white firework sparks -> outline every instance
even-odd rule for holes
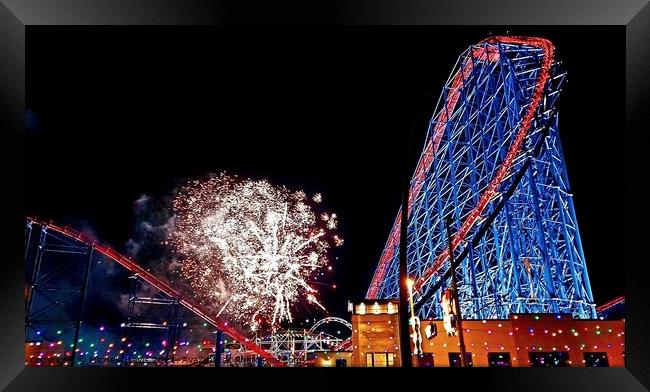
[[[321,203],[322,197],[319,193],[310,200],[302,191],[292,192],[283,187],[276,187],[265,181],[242,180],[222,174],[203,181],[194,180],[180,190],[173,203],[175,212],[174,225],[170,240],[182,257],[181,273],[186,278],[201,301],[218,309],[219,314],[225,313],[255,328],[262,318],[274,326],[283,321],[292,321],[292,305],[302,300],[323,308],[316,296],[317,292],[309,283],[312,275],[328,265],[328,250],[331,242],[334,246],[342,245],[342,240],[331,232],[336,228],[336,214],[327,215],[327,219],[317,219],[310,203]]]

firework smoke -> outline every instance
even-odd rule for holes
[[[337,223],[335,214],[316,214],[315,209],[322,199],[320,193],[309,199],[305,193],[271,185],[268,181],[241,180],[221,173],[206,180],[192,180],[179,190],[173,202],[174,215],[174,229],[170,231],[169,241],[175,248],[181,259],[181,274],[190,284],[196,297],[203,303],[255,329],[262,320],[274,326],[284,321],[292,321],[292,308],[297,302],[304,301],[322,308],[317,298],[317,291],[310,285],[311,277],[329,264],[328,253],[330,245],[339,246],[343,241],[333,233]]]

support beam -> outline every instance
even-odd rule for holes
[[[214,362],[214,366],[217,367],[222,367],[222,363],[223,341],[223,331],[219,330],[218,329],[215,335],[215,345]]]
[[[71,361],[70,366],[73,367],[75,366],[77,346],[78,346],[80,331],[82,326],[85,307],[86,294],[87,288],[87,284],[89,279],[90,271],[94,250],[94,246],[91,244],[89,252],[84,275],[84,279],[82,283],[81,290],[81,301],[78,318],[75,329],[75,335],[73,343],[72,350]]]

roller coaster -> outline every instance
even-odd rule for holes
[[[471,319],[507,318],[512,313],[568,313],[579,318],[594,318],[624,304],[623,297],[595,308],[559,135],[557,102],[566,74],[555,57],[555,48],[549,40],[532,37],[492,37],[469,47],[460,56],[445,85],[429,125],[423,151],[411,180],[407,209],[407,275],[414,280],[415,310],[421,318],[441,318],[440,298],[443,287],[449,287],[452,274],[456,277],[463,317]],[[251,353],[271,366],[294,366],[307,362],[309,352],[347,350],[351,340],[318,329],[330,323],[339,323],[346,332],[353,329],[347,321],[332,317],[317,322],[309,329],[286,329],[263,337],[249,337],[188,295],[139,265],[135,260],[72,228],[27,217],[25,237],[26,280],[25,285],[25,342],[49,342],[50,347],[65,344],[67,363],[71,366],[83,365],[82,356],[98,358],[98,351],[83,342],[83,331],[91,326],[87,297],[107,295],[89,282],[103,283],[110,277],[91,273],[100,265],[116,265],[129,275],[130,294],[114,301],[124,301],[128,316],[118,327],[95,326],[101,342],[112,327],[116,343],[106,341],[103,354],[121,363],[164,354],[166,364],[179,362],[174,353],[188,351],[188,342],[178,337],[181,327],[196,332],[201,326],[182,322],[182,311],[203,322],[204,348],[215,339],[207,325],[235,340],[241,351]],[[401,216],[399,211],[365,297],[370,298],[399,298],[399,251]],[[149,343],[136,349],[122,332],[126,330],[157,330],[166,334],[154,352]],[[138,320],[140,306],[163,309],[160,320]],[[445,221],[452,221],[452,241],[447,243]],[[450,248],[459,269],[450,270]]]
[[[73,229],[59,226],[51,222],[44,222],[31,218],[26,219],[26,264],[28,268],[26,300],[26,340],[34,333],[41,335],[42,326],[64,323],[70,324],[75,332],[72,348],[76,347],[84,317],[85,298],[91,266],[101,258],[116,263],[130,272],[133,279],[146,283],[163,295],[164,299],[151,299],[151,304],[177,304],[229,336],[274,366],[282,366],[286,364],[267,351],[261,348],[253,341],[217,317],[141,267],[133,260]],[[52,266],[45,272],[45,259],[53,255],[65,255],[67,259],[74,257],[82,258],[81,263],[76,263],[77,269],[84,271],[77,283],[77,287],[67,282],[64,287],[54,287],[50,285],[51,281],[65,271],[66,265]],[[72,297],[70,303],[54,297],[50,294],[53,289],[59,292],[68,292]],[[173,325],[158,325],[151,323],[137,326],[148,328],[161,328],[170,329]],[[59,307],[64,317],[47,318],[48,314]]]
[[[337,317],[327,317],[316,322],[309,330],[305,329],[288,329],[277,331],[269,335],[255,339],[256,344],[272,353],[278,358],[282,359],[290,366],[299,366],[303,365],[309,361],[309,355],[316,352],[324,352],[339,351],[351,341],[350,337],[344,338],[345,335],[351,335],[352,331],[352,325],[347,321]],[[341,336],[341,329],[337,330],[336,335],[319,330],[320,327],[333,324],[339,324],[345,333]]]
[[[566,74],[555,57],[555,46],[544,38],[499,36],[490,38],[471,46],[461,54],[444,88],[428,129],[425,145],[410,183],[407,213],[406,259],[408,275],[414,282],[415,309],[422,318],[441,318],[441,287],[449,287],[451,274],[456,274],[463,317],[473,319],[506,318],[512,313],[568,313],[580,318],[596,318],[596,312],[559,136],[557,102]],[[397,298],[399,294],[399,253],[401,213],[396,218],[367,293],[366,298]],[[446,220],[451,220],[453,236],[449,245],[446,236]],[[455,272],[450,269],[450,248],[459,267]]]
[[[26,260],[28,268],[26,299],[26,341],[42,339],[55,342],[61,336],[46,336],[55,327],[63,336],[67,330],[73,332],[71,353],[74,353],[80,338],[85,317],[84,308],[93,264],[108,261],[124,268],[130,275],[131,287],[128,304],[128,318],[119,326],[123,329],[165,330],[168,341],[173,342],[178,338],[177,330],[180,326],[177,309],[168,315],[169,322],[137,322],[134,317],[134,308],[139,305],[181,307],[236,341],[235,355],[225,362],[229,366],[248,366],[255,362],[247,358],[251,355],[264,359],[266,366],[303,366],[309,353],[339,350],[348,343],[352,328],[351,323],[336,317],[327,317],[316,322],[308,329],[285,329],[263,337],[246,337],[233,326],[213,315],[207,310],[139,265],[133,260],[73,229],[27,217],[26,224]],[[146,296],[137,295],[136,283],[142,283],[155,290]],[[339,324],[336,336],[320,330],[324,326]],[[169,363],[179,366],[185,365],[181,355],[167,359]],[[210,354],[200,361],[191,362],[188,366],[208,366]],[[214,342],[210,339],[204,342],[205,347],[212,347]],[[76,275],[76,279],[61,279],[63,274],[68,277]]]

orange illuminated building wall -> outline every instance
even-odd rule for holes
[[[625,367],[624,320],[590,320],[574,319],[569,315],[543,314],[515,314],[506,320],[463,320],[464,337],[468,361],[474,367],[494,367],[503,366],[520,367],[551,366],[590,367],[594,366]],[[350,365],[359,367],[400,366],[398,300],[376,302],[372,301],[351,305],[353,333],[352,338],[353,350]],[[422,355],[413,357],[415,366],[428,366],[441,367],[458,366],[460,361],[459,336],[448,336],[441,320],[421,320]],[[437,331],[436,336],[427,335],[427,331]]]
[[[314,354],[313,361],[309,366],[318,367],[347,367],[351,366],[351,361],[352,353],[350,352],[342,351],[340,352],[319,352]]]
[[[352,351],[351,366],[360,367],[394,367],[401,366],[399,351],[399,328],[398,301],[369,301],[356,304],[349,304],[352,311]]]

